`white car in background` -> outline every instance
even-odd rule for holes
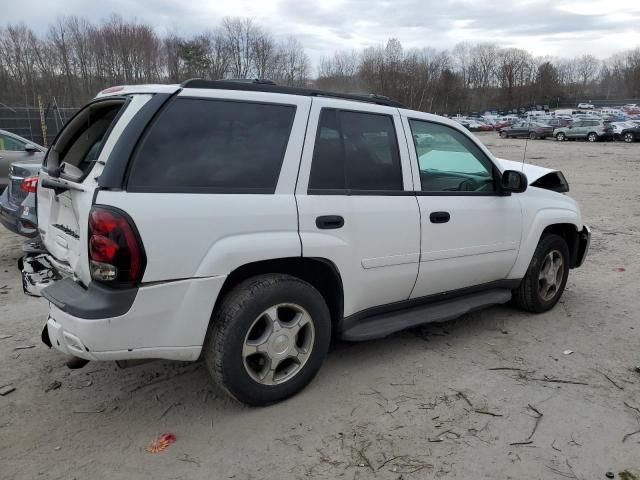
[[[616,135],[620,135],[624,129],[633,128],[635,128],[639,126],[631,122],[611,122],[611,125],[613,129],[613,134]]]
[[[385,97],[339,94],[253,82],[191,80],[182,84],[115,87],[103,92],[68,122],[48,152],[37,186],[39,229],[45,250],[21,258],[24,291],[50,301],[42,339],[45,344],[84,361],[145,359],[204,360],[214,380],[235,398],[250,405],[267,405],[294,395],[312,380],[327,354],[332,337],[358,342],[378,338],[421,324],[449,320],[486,306],[510,302],[529,312],[548,312],[561,298],[570,270],[583,264],[591,237],[562,172],[497,158],[473,135],[450,119],[412,110]]]
[[[578,109],[591,109],[595,108],[593,104],[587,103],[579,103],[577,106]]]

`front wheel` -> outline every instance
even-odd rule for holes
[[[559,141],[565,141],[566,139],[566,135],[563,133],[561,132],[556,135],[556,140]]]
[[[623,138],[624,142],[628,143],[632,143],[634,141],[634,137],[633,133],[628,132],[626,132]]]
[[[513,300],[516,305],[525,310],[537,313],[548,311],[556,304],[562,295],[567,281],[569,270],[569,249],[564,238],[555,234],[547,234],[542,237],[535,251],[526,274],[519,287],[513,291]]]
[[[303,389],[313,378],[319,369],[328,351],[331,335],[331,322],[328,308],[321,294],[311,285],[295,277],[279,274],[270,274],[253,277],[241,283],[228,293],[213,315],[212,326],[204,347],[204,355],[207,366],[214,380],[233,397],[246,404],[256,406],[268,405],[286,399]]]
[[[596,133],[593,132],[588,134],[587,139],[590,142],[596,142],[598,138]]]
[[[507,138],[508,136],[507,132],[503,131],[501,131],[500,134],[499,134],[501,138]]]
[[[530,132],[529,135],[529,139],[534,140],[538,137],[537,136],[535,132]]]

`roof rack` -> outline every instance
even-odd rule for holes
[[[212,80],[196,79],[188,79],[179,85],[183,88],[208,89],[239,90],[240,91],[252,91],[316,97],[326,97],[370,103],[398,108],[407,108],[406,106],[385,96],[374,94],[352,94],[333,92],[313,89],[294,87],[280,86],[271,80],[259,79],[242,79]]]

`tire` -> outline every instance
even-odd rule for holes
[[[633,133],[628,132],[624,134],[623,139],[625,143],[633,143],[634,141],[634,137]]]
[[[506,138],[504,139],[508,138],[508,136],[507,132],[501,131],[500,134],[499,134],[501,138]]]
[[[529,139],[534,140],[538,138],[536,133],[534,132],[530,132],[529,135]]]
[[[598,139],[597,134],[594,132],[590,132],[587,136],[587,140],[592,143],[597,141]]]
[[[331,336],[331,321],[328,308],[322,295],[311,285],[295,277],[281,274],[269,274],[253,277],[240,283],[227,294],[212,316],[211,325],[203,350],[207,367],[215,382],[234,398],[243,403],[254,406],[264,406],[281,401],[299,392],[314,378],[327,354]],[[275,368],[269,368],[272,362],[276,363]],[[297,324],[298,332],[292,333]]]
[[[555,137],[557,141],[565,141],[566,139],[566,135],[563,133],[561,132],[555,135],[557,136]]]
[[[535,251],[526,274],[519,287],[513,290],[513,301],[516,306],[530,312],[541,313],[550,310],[560,299],[566,285],[569,271],[569,251],[566,241],[561,236],[554,234],[546,234],[541,239]],[[561,261],[562,272],[559,268],[554,276],[552,270],[548,270],[546,275],[544,271],[551,259]],[[550,284],[549,277],[553,277],[555,287],[546,289]]]

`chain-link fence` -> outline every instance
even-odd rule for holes
[[[62,127],[75,113],[79,109],[73,108],[60,108],[54,105],[50,105],[41,109],[34,107],[11,107],[0,103],[0,130],[6,130],[21,136],[35,143],[45,146],[49,146],[56,135]]]

